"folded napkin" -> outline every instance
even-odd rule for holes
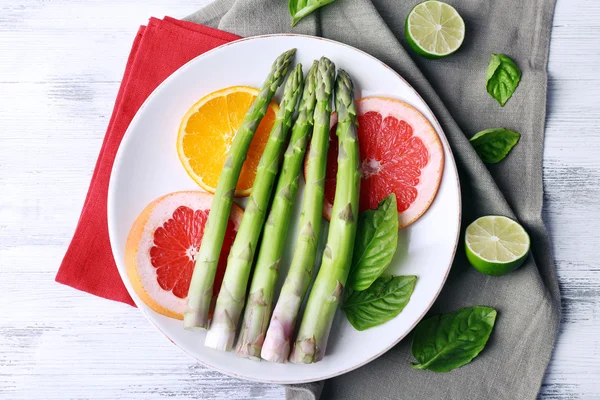
[[[439,120],[450,143],[460,172],[463,206],[463,228],[478,216],[496,214],[518,218],[532,237],[532,255],[522,268],[504,277],[488,277],[470,267],[460,245],[449,279],[431,312],[450,312],[466,306],[485,305],[498,309],[496,325],[486,348],[472,363],[449,373],[436,373],[410,369],[410,336],[381,357],[354,371],[327,381],[322,394],[323,399],[402,399],[455,400],[536,399],[550,357],[560,320],[560,298],[549,240],[541,215],[543,198],[542,162],[546,99],[549,40],[555,0],[445,0],[455,6],[465,20],[467,29],[465,43],[456,54],[441,60],[426,60],[405,49],[404,22],[410,10],[419,0],[338,0],[302,20],[295,28],[291,28],[286,0],[217,0],[186,19],[245,36],[272,33],[301,33],[326,37],[355,46],[375,56],[397,71],[420,93]],[[512,57],[523,71],[523,78],[513,98],[502,108],[485,91],[485,72],[492,53],[503,53]],[[467,139],[482,129],[504,127],[521,132],[521,140],[504,162],[485,168]],[[292,399],[316,399],[323,385],[291,386],[287,396]]]
[[[238,36],[190,22],[165,17],[164,21],[152,17],[146,27],[142,26],[136,35],[111,117],[80,218],[74,235],[56,277],[56,281],[98,296],[134,305],[121,279],[112,255],[108,234],[107,221],[107,195],[110,175],[117,150],[128,126],[138,109],[157,86],[182,65],[199,55],[220,45],[238,39]]]

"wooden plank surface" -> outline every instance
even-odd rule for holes
[[[54,283],[54,276],[76,225],[136,28],[153,15],[183,17],[209,1],[205,0],[51,0],[0,0],[0,306],[0,399],[160,399],[171,396],[180,399],[282,399],[282,387],[241,381],[204,368],[169,344],[134,308],[90,296]],[[550,228],[563,299],[563,322],[558,342],[540,394],[541,399],[600,399],[600,268],[595,258],[600,247],[600,81],[597,71],[600,60],[600,2],[596,0],[558,0],[552,38],[545,161],[545,219]]]

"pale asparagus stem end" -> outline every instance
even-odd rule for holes
[[[226,311],[223,316],[217,320],[214,320],[207,333],[205,340],[205,346],[222,351],[228,351],[232,349],[235,336],[235,330],[232,331],[232,321]]]
[[[267,335],[262,347],[261,356],[264,359],[271,362],[284,363],[287,361],[287,357],[290,352],[291,343],[288,339],[282,324],[276,317],[273,317],[270,322]]]
[[[260,350],[264,337],[264,333],[260,333],[256,336],[252,336],[251,332],[255,333],[261,327],[257,326],[249,326],[253,323],[257,323],[253,318],[253,314],[261,311],[268,306],[265,300],[263,290],[262,288],[255,292],[250,293],[244,317],[244,320],[240,337],[236,350],[237,354],[243,357],[250,358],[260,358]]]
[[[295,345],[290,356],[290,361],[293,363],[313,363],[318,360],[316,360],[317,350],[315,337],[314,336],[310,338],[303,339],[296,341]]]
[[[293,283],[286,281],[282,290],[282,294],[273,313],[265,341],[263,345],[262,358],[277,362],[285,362],[289,356],[291,347],[297,314],[301,304],[304,293],[302,289]],[[299,272],[303,274],[304,270]],[[309,275],[306,279],[310,279]]]

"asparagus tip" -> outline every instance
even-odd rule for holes
[[[349,74],[342,69],[339,69],[335,84],[335,98],[336,110],[338,114],[338,123],[346,119],[355,120],[356,114],[356,108],[354,100],[354,90],[355,90],[353,82]]]

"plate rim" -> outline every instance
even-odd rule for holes
[[[107,195],[107,220],[109,240],[111,245],[111,252],[121,278],[128,292],[139,311],[141,311],[145,319],[153,326],[169,341],[186,354],[204,366],[233,377],[261,383],[290,384],[310,383],[333,378],[348,373],[365,365],[380,357],[404,339],[426,315],[438,298],[445,285],[457,252],[460,235],[462,219],[462,192],[455,158],[452,149],[444,131],[435,114],[428,104],[419,93],[408,81],[392,68],[374,56],[353,46],[331,39],[309,35],[289,33],[279,33],[245,37],[220,45],[193,58],[178,68],[159,84],[144,101],[130,122],[120,142],[111,170]],[[129,140],[131,128],[137,120],[151,99],[176,75],[200,58],[229,46],[243,42],[273,37],[297,37],[314,40],[319,40],[338,45],[359,53],[382,65],[408,86],[422,102],[432,115],[433,121],[430,121],[443,144],[447,147],[451,164],[446,161],[448,156],[444,155],[444,169],[451,165],[452,178],[456,181],[458,192],[458,229],[450,263],[447,268],[442,281],[435,295],[418,319],[409,328],[405,334],[401,335],[388,346],[376,354],[355,365],[319,378],[312,378],[296,380],[280,379],[260,379],[222,369],[200,359],[180,346],[165,333],[149,316],[142,303],[132,291],[127,283],[128,278],[125,273],[121,271],[114,249],[117,245],[112,221],[115,208],[115,199],[113,177],[118,174],[117,170],[122,161],[122,154],[123,144]]]

